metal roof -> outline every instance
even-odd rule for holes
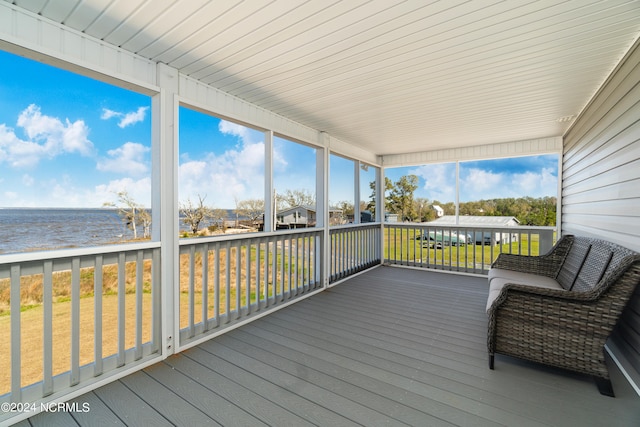
[[[483,0],[479,1],[377,0],[243,1],[171,0],[16,0],[8,2],[151,60],[164,63],[204,83],[378,155],[404,153],[514,141],[562,135],[607,78],[640,33],[640,1]]]
[[[459,216],[459,221],[456,225],[456,217],[453,215],[446,215],[429,222],[429,224],[448,225],[475,226],[501,226],[518,225],[519,223],[516,217],[510,216]]]

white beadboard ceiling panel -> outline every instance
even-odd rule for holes
[[[562,136],[640,34],[640,2],[636,0],[536,0],[432,0],[250,0],[15,0],[10,3],[154,61],[165,63],[192,78],[377,155],[400,154]]]

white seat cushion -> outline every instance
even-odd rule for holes
[[[534,274],[511,270],[505,269],[495,268],[491,268],[488,273],[488,279],[489,283],[496,278],[502,278],[512,280],[521,281],[523,280],[528,281],[535,277],[540,277]]]
[[[501,271],[509,272],[512,277],[508,278],[494,277],[490,281],[489,295],[487,301],[486,309],[488,312],[493,302],[499,295],[504,286],[509,283],[553,289],[563,289],[557,281],[550,277],[518,272],[507,270],[503,270]]]

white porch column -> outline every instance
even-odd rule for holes
[[[384,164],[381,160],[381,166],[376,169],[376,175],[375,180],[376,184],[375,191],[376,202],[375,217],[375,221],[380,222],[380,241],[378,242],[379,246],[380,262],[382,265],[384,262],[384,238],[385,228],[384,228],[386,204],[385,193],[385,179]]]
[[[323,227],[323,250],[320,252],[316,246],[317,256],[322,256],[321,263],[322,269],[322,277],[316,277],[316,280],[322,280],[322,287],[328,287],[330,251],[329,212],[329,167],[330,145],[330,136],[325,132],[319,132],[319,142],[321,146],[317,149],[316,153],[316,227]]]
[[[354,163],[354,223],[357,224],[361,223],[360,202],[361,195],[360,192],[360,176],[361,164],[362,164],[359,160],[355,160]]]
[[[178,171],[177,167],[178,151],[178,108],[176,97],[179,91],[178,71],[160,62],[157,66],[157,82],[161,89],[159,94],[154,96],[152,101],[153,115],[152,135],[153,145],[152,197],[153,211],[153,224],[160,224],[160,227],[153,227],[153,239],[161,239],[161,318],[162,354],[165,358],[174,353],[179,334],[179,302],[177,296],[179,283],[178,208]]]
[[[263,232],[269,232],[275,230],[275,217],[276,201],[274,197],[273,172],[273,131],[269,130],[264,132],[265,152],[265,163],[264,167],[265,171],[264,182],[265,187],[264,196],[264,211]]]
[[[455,162],[456,168],[456,178],[455,176],[456,184],[455,207],[455,224],[459,226],[459,214],[460,198],[459,200],[460,194],[460,163],[461,162],[457,161]]]

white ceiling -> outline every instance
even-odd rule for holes
[[[571,123],[560,119],[579,114],[640,33],[640,2],[620,0],[531,1],[393,0],[245,0],[16,0],[11,3],[152,60],[169,64],[183,73],[250,102],[380,155],[414,152],[562,135]]]

